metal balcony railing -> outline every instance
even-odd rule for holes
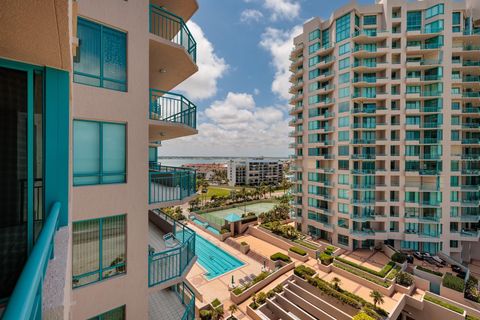
[[[195,40],[182,18],[154,4],[149,4],[149,28],[150,32],[160,37],[172,42],[185,48],[186,52],[191,56],[192,60],[196,63],[197,45]]]
[[[179,123],[189,126],[196,129],[196,105],[182,95],[155,89],[150,89],[150,96],[149,119],[156,120]]]
[[[157,163],[150,163],[149,174],[149,203],[152,204],[173,201],[180,201],[195,194],[196,192],[196,171],[191,169],[176,167],[164,166]]]

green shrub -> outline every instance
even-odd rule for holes
[[[369,281],[384,287],[387,288],[391,286],[392,285],[388,282],[384,280],[378,278],[374,276],[368,274],[354,267],[347,266],[334,262],[334,266],[349,272],[353,274],[363,278]]]
[[[480,318],[475,317],[470,315],[466,315],[466,316],[465,320],[480,320]]]
[[[446,273],[442,281],[443,286],[459,292],[464,292],[465,288],[465,284],[464,280],[455,276],[450,273]]]
[[[340,257],[336,257],[335,259],[343,263],[348,264],[348,265],[356,268],[369,273],[376,276],[383,278],[390,272],[395,265],[396,264],[392,261],[391,261],[383,267],[380,271],[376,271],[367,267],[358,264],[349,260]]]
[[[270,259],[274,261],[280,260],[288,263],[291,262],[291,258],[284,254],[279,252],[276,253],[270,256]]]
[[[215,308],[216,308],[221,304],[218,298],[214,299],[211,303],[211,305]]]
[[[414,281],[414,280],[413,276],[406,272],[399,272],[395,277],[395,282],[400,285],[406,287],[408,287],[412,285]]]
[[[375,318],[373,318],[364,312],[361,312],[357,314],[351,319],[354,320],[375,320]]]
[[[263,292],[261,292],[257,294],[257,298],[256,301],[258,305],[261,305],[265,303],[267,298],[267,295]]]
[[[328,295],[340,301],[357,309],[361,309],[361,306],[359,302],[353,298],[350,297],[338,291],[331,287],[331,285],[325,281],[317,277],[313,277],[315,278],[308,278],[308,282],[312,285],[316,287],[323,292]]]
[[[263,280],[268,277],[268,276],[270,273],[265,271],[263,272],[262,272],[258,275],[252,280],[251,285],[253,285]]]
[[[406,261],[407,257],[407,255],[403,253],[402,253],[397,252],[393,254],[391,258],[392,261],[402,264]]]
[[[300,265],[294,268],[294,274],[304,279],[308,279],[306,278],[311,277],[317,272],[315,270],[311,268],[304,265]]]
[[[242,240],[241,245],[244,246],[248,245],[248,243],[244,241],[243,242]]]
[[[465,285],[465,298],[471,300],[475,302],[479,302],[480,304],[480,291],[477,289],[478,285],[478,279],[471,275],[470,275]]]
[[[233,291],[234,294],[238,296],[239,295],[243,292],[243,289],[240,287],[236,287]]]
[[[221,234],[231,233],[230,232],[228,229],[224,228],[223,227],[220,231]]]
[[[290,246],[289,251],[291,251],[302,256],[308,255],[306,254],[308,253],[304,250],[300,248],[296,247],[291,247]]]
[[[446,308],[457,313],[462,314],[464,313],[464,309],[461,308],[454,305],[452,305],[442,300],[438,299],[434,297],[425,295],[424,298],[424,300],[428,301]]]
[[[283,290],[283,284],[279,283],[281,284],[279,284],[272,289],[275,293],[281,293]]]
[[[294,240],[294,242],[301,245],[305,247],[313,250],[317,250],[319,249],[317,245],[316,247],[315,245],[305,241],[298,239],[296,240]]]
[[[430,273],[434,275],[442,277],[443,275],[443,273],[429,269],[421,266],[419,266],[415,267],[419,270],[429,273]]]
[[[332,255],[335,250],[335,247],[331,246],[327,246],[325,250],[324,249],[324,253],[328,255]]]
[[[203,320],[207,320],[211,319],[212,315],[212,311],[210,310],[200,310],[199,315],[200,315],[200,319]]]
[[[386,278],[386,279],[391,280],[393,280],[401,269],[399,266],[395,266],[388,274]]]
[[[334,258],[330,255],[326,253],[321,253],[323,254],[320,254],[319,258],[322,264],[327,266],[331,264],[333,262]]]

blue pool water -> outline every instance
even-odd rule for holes
[[[224,274],[240,267],[244,265],[244,263],[228,253],[222,249],[218,247],[206,239],[202,237],[197,234],[195,248],[196,246],[196,255],[198,256],[198,260],[197,260],[200,264],[207,272],[205,275],[209,280]]]
[[[201,226],[205,228],[211,232],[215,234],[220,235],[220,231],[215,228],[211,226],[207,223],[201,221],[195,218],[190,219],[196,224]]]

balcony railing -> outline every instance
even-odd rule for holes
[[[172,42],[185,48],[185,49],[195,63],[196,63],[197,44],[194,38],[182,18],[154,4],[150,4],[149,27],[150,32],[160,37]]]
[[[196,106],[189,100],[182,95],[178,94],[155,89],[150,89],[150,100],[149,115],[150,119],[184,124],[193,128],[196,129]]]
[[[2,318],[4,320],[31,319],[42,319],[42,299],[43,283],[49,260],[53,257],[54,249],[54,237],[58,227],[59,217],[61,205],[57,202],[53,206],[45,221],[43,228],[18,280]]]
[[[152,204],[173,201],[180,201],[195,194],[196,192],[196,174],[195,170],[185,168],[165,166],[157,163],[150,163],[149,178],[149,203]]]
[[[195,239],[196,235],[194,231],[178,221],[158,210],[154,212],[161,218],[173,225],[173,235],[176,241],[178,241],[179,245],[173,248],[162,251],[149,254],[148,259],[148,285],[151,287],[182,276],[186,268],[195,256]]]

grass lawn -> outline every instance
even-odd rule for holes
[[[218,186],[209,186],[208,189],[207,195],[207,199],[210,199],[213,195],[220,196],[229,196],[231,190],[236,189],[237,191],[241,190],[241,187]],[[246,188],[246,190],[254,190],[254,188]],[[199,198],[200,196],[203,200],[204,194],[200,194]]]

